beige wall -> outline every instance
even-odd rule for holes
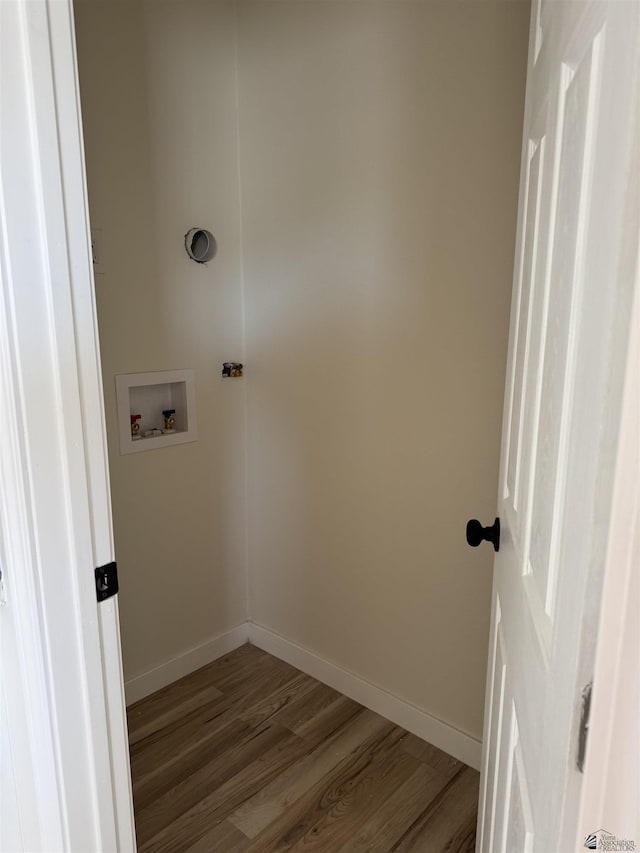
[[[246,619],[246,549],[244,503],[244,384],[219,381],[222,361],[242,358],[242,315],[237,143],[234,13],[232,3],[164,0],[115,2],[76,0],[76,18],[92,225],[104,229],[106,274],[96,279],[108,432],[115,533],[122,594],[120,600],[125,677],[132,677]],[[199,438],[196,443],[120,457],[118,453],[114,379],[116,373],[193,367],[196,375]],[[218,239],[218,257],[205,268],[187,259],[183,244],[185,232],[192,226],[208,227]]]
[[[492,561],[490,547],[471,551],[464,542],[465,523],[472,515],[491,522],[495,512],[527,46],[528,6],[519,2],[241,2],[239,6],[240,125],[248,383],[250,617],[476,737],[481,737]]]
[[[126,676],[138,674],[246,618],[246,551],[249,547],[249,617],[474,736],[481,735],[492,557],[488,546],[473,552],[464,542],[464,522],[473,515],[489,522],[494,516],[513,251],[528,19],[525,2],[359,2],[279,0],[230,3],[193,0],[76,0],[92,223],[105,231],[107,273],[97,283],[110,450]],[[197,377],[200,440],[193,444],[121,458],[116,443],[114,373],[193,366]],[[240,146],[248,379],[220,384],[220,362],[242,355],[242,304],[236,86],[236,13],[238,33]],[[220,241],[219,257],[204,270],[187,260],[181,237],[192,224],[210,227]],[[244,512],[244,449],[248,452],[248,538]],[[248,434],[243,434],[246,391]]]

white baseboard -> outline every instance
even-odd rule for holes
[[[482,745],[480,741],[440,720],[415,706],[374,685],[288,639],[256,623],[248,623],[248,637],[250,643],[279,658],[363,705],[477,770],[480,770]]]
[[[246,622],[195,647],[125,682],[126,704],[130,705],[235,649],[247,641],[324,683],[425,740],[475,769],[480,769],[482,742],[435,717],[294,642],[258,624]]]
[[[180,654],[125,682],[125,692],[126,704],[130,705],[222,656],[247,642],[249,638],[249,623],[244,623],[236,627]]]

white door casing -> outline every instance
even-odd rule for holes
[[[574,849],[581,780],[576,764],[581,675],[592,663],[611,508],[640,223],[635,205],[631,204],[640,58],[639,3],[631,2],[534,0],[532,9],[517,242],[498,507],[502,525],[502,544],[495,561],[477,846],[480,851],[550,851]]]
[[[632,313],[632,345],[629,351],[622,425],[614,491],[614,500],[604,582],[595,662],[592,670],[595,689],[589,719],[589,749],[586,757],[584,781],[581,794],[576,846],[581,847],[587,834],[614,826],[616,837],[634,841],[637,849],[640,843],[640,638],[640,467],[640,253],[637,262],[635,303]],[[636,149],[638,160],[635,172],[640,175],[640,140]],[[640,186],[634,203],[640,207]]]
[[[5,603],[0,605],[2,701],[2,792],[11,798],[0,803],[0,817],[7,849],[107,851],[134,851],[135,843],[116,598],[97,605],[93,569],[114,559],[102,397],[93,288],[72,11],[70,2],[6,0],[0,4],[0,275],[0,371],[2,414],[0,530]]]

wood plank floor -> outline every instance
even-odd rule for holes
[[[461,853],[474,850],[479,773],[360,705],[253,646],[246,645],[130,707],[128,713],[138,848],[143,853],[282,853],[286,851],[312,853],[404,853],[410,851]]]

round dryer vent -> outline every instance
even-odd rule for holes
[[[206,229],[196,228],[191,228],[185,236],[185,246],[187,253],[191,259],[198,263],[202,264],[211,260],[215,257],[217,250],[217,243],[212,233]]]

